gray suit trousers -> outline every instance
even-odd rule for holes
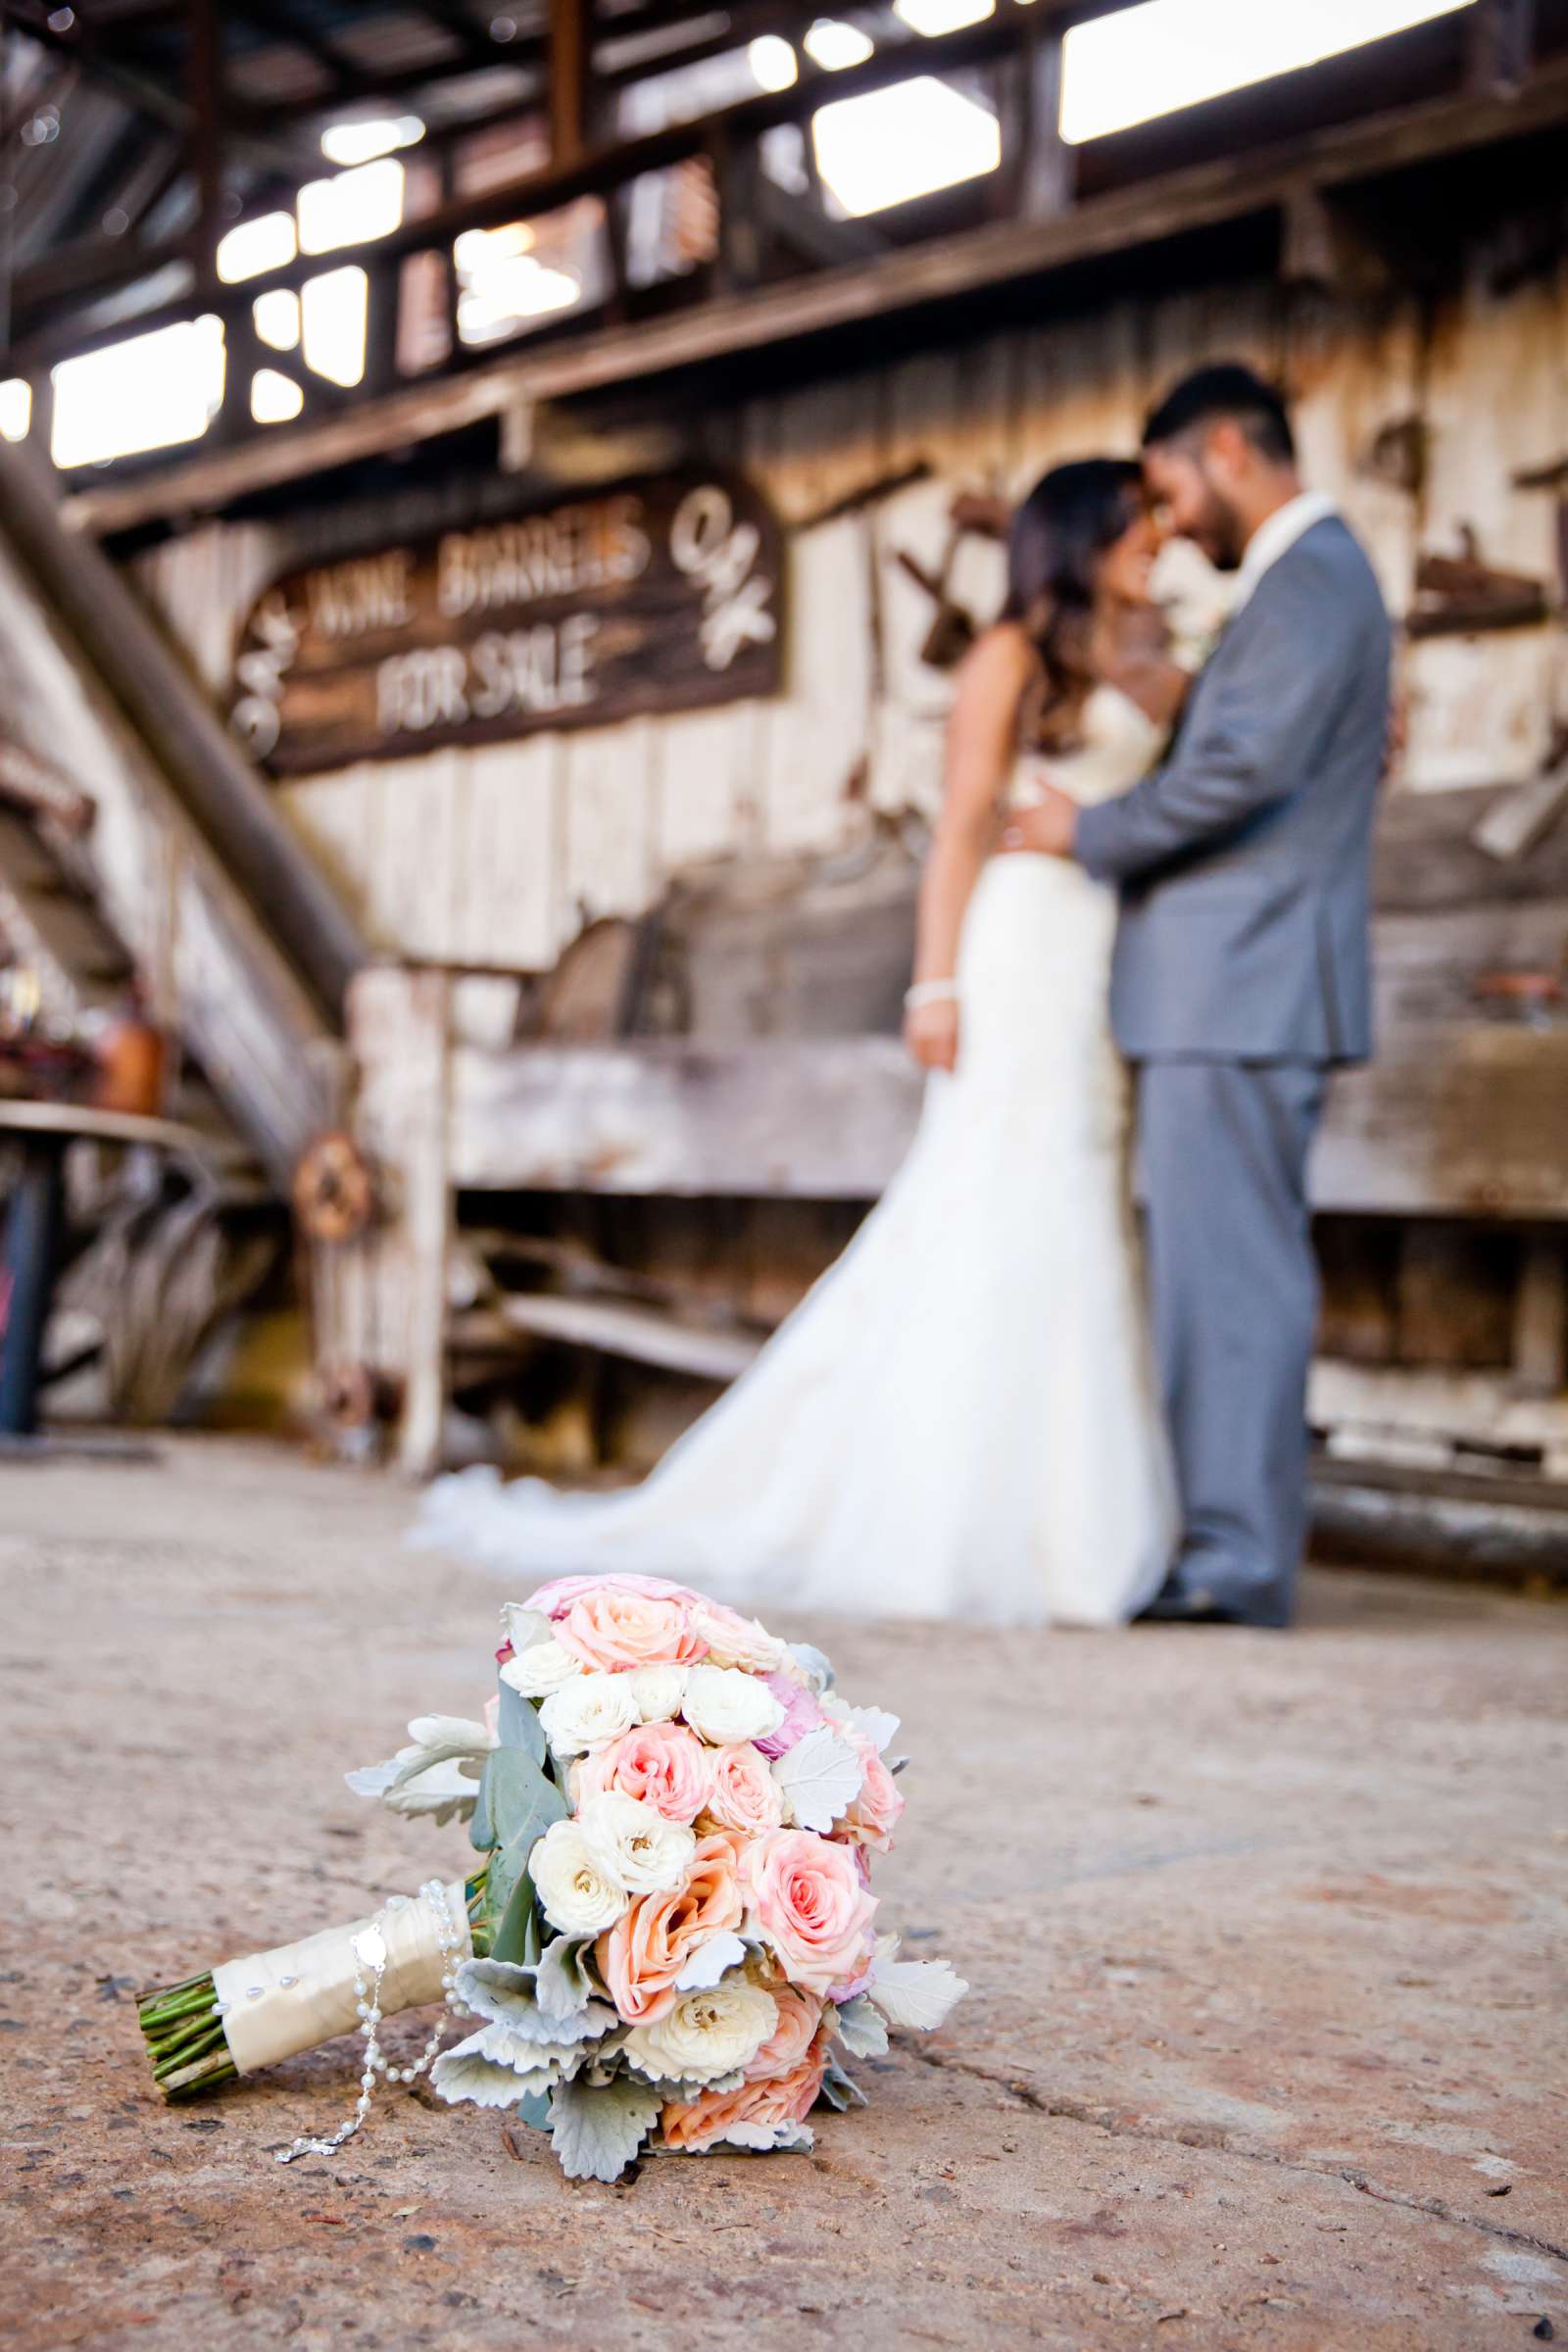
[[[1305,1165],[1323,1103],[1326,1071],[1312,1062],[1194,1059],[1148,1059],[1137,1070],[1152,1329],[1183,1506],[1184,1538],[1174,1573],[1186,1592],[1203,1592],[1250,1623],[1279,1627],[1289,1622],[1305,1528],[1306,1439],[1305,1392],[1317,1308],[1317,1277],[1310,1240]]]

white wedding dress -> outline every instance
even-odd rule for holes
[[[609,1496],[564,1494],[533,1478],[503,1487],[488,1468],[441,1479],[427,1492],[414,1541],[475,1558],[523,1585],[560,1572],[633,1570],[671,1577],[744,1605],[1024,1624],[1111,1624],[1133,1615],[1162,1584],[1177,1531],[1174,1492],[1150,1361],[1127,1180],[1129,1086],[1109,1032],[1107,993],[1115,896],[1067,861],[1012,854],[984,866],[966,915],[959,954],[960,1057],[956,1074],[931,1077],[917,1136],[902,1168],[852,1243],[727,1395],[682,1438],[641,1487]],[[1041,768],[1081,801],[1125,790],[1158,756],[1159,731],[1116,689],[1098,687],[1084,709],[1083,748]]]

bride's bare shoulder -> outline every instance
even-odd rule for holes
[[[958,672],[959,691],[988,693],[1019,692],[1039,667],[1039,655],[1033,640],[1021,624],[1006,619],[991,624],[978,635],[964,657]]]

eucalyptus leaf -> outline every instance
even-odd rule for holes
[[[492,1959],[532,1966],[538,1960],[540,1940],[537,1918],[537,1899],[531,1879],[525,1871],[517,1880],[496,1926],[491,1950]]]
[[[550,2097],[545,2091],[526,2095],[519,2101],[517,2111],[520,2120],[531,2129],[547,2133],[550,2128]]]
[[[550,2109],[552,2143],[565,2177],[614,2182],[634,2160],[661,2113],[662,2095],[623,2076],[598,2088],[582,2082],[561,2082],[552,2093]]]
[[[518,1748],[529,1754],[537,1764],[544,1765],[547,1754],[547,1744],[536,1707],[503,1679],[499,1683],[500,1695],[497,1722],[499,1745],[506,1748]]]

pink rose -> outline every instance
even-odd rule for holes
[[[556,1580],[538,1589],[523,1606],[557,1620],[564,1616],[572,1601],[582,1594],[596,1591],[607,1591],[652,1598],[677,1598],[694,1604],[702,1597],[692,1590],[662,1579],[634,1574],[608,1576],[580,1574]]]
[[[712,1777],[710,1749],[686,1727],[669,1722],[655,1722],[635,1728],[598,1751],[590,1751],[573,1775],[573,1800],[578,1811],[589,1798],[614,1789],[647,1803],[666,1820],[689,1826],[711,1800]]]
[[[736,1933],[742,1924],[743,1908],[733,1841],[716,1836],[699,1842],[691,1871],[676,1890],[637,1897],[616,1925],[597,1940],[596,1957],[601,1977],[621,2019],[628,2024],[648,2023],[666,2014],[676,2003],[676,1981],[699,1946],[718,1933]]]
[[[633,1593],[602,1587],[577,1595],[555,1625],[556,1641],[591,1671],[619,1672],[653,1664],[690,1664],[706,1655],[707,1644],[696,1629],[690,1604],[684,1598]]]
[[[707,1811],[715,1827],[751,1838],[779,1827],[783,1820],[783,1797],[765,1757],[753,1742],[742,1742],[708,1750],[712,1770],[711,1788],[707,1799]]]
[[[746,1847],[741,1863],[741,1878],[748,1904],[748,1925],[773,1949],[787,1978],[799,1986],[824,1993],[835,1984],[858,1974],[865,1959],[876,1902],[862,1884],[853,1850],[808,1832],[779,1830],[768,1834]]]
[[[688,2105],[667,2104],[662,2114],[662,2134],[666,2147],[700,2152],[721,2140],[736,2124],[772,2125],[805,2121],[819,2094],[827,2058],[825,2040],[814,2044],[792,2072],[761,2082],[748,2082],[732,2092],[705,2092]]]
[[[892,1846],[893,1833],[905,1807],[905,1799],[873,1742],[860,1734],[850,1732],[844,1734],[860,1756],[865,1769],[860,1792],[837,1828],[836,1836],[848,1842],[885,1852]]]
[[[784,1720],[776,1730],[757,1742],[761,1752],[769,1758],[777,1758],[792,1749],[807,1733],[821,1726],[827,1720],[810,1690],[785,1670],[765,1675],[766,1686],[785,1710]]]
[[[774,1978],[765,1986],[778,2011],[778,2024],[774,2033],[746,2070],[747,2082],[770,2081],[793,2073],[807,2057],[822,2024],[823,2001]]]

